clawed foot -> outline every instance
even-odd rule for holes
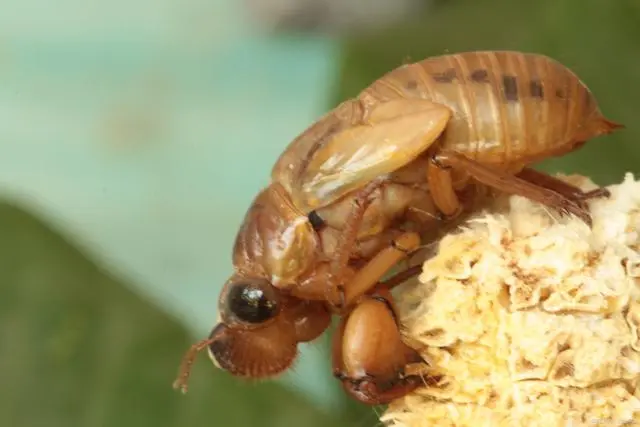
[[[585,202],[590,199],[599,198],[607,198],[611,196],[610,191],[606,188],[602,187],[596,189],[585,192],[579,193],[574,196],[574,200],[581,202]]]
[[[334,369],[333,374],[335,378],[341,381],[346,392],[361,402],[372,405],[387,404],[410,393],[420,387],[439,382],[440,377],[430,377],[426,378],[420,375],[415,374],[407,375],[404,369],[399,370],[391,379],[387,378],[383,379],[370,374],[365,374],[356,378],[350,377],[340,369]],[[421,363],[428,365],[429,363],[421,357],[417,351],[407,348],[406,359],[407,365]]]
[[[575,201],[566,199],[557,209],[560,214],[564,216],[573,215],[579,218],[584,222],[591,228],[593,224],[592,225],[592,220],[591,215],[587,207],[582,204]]]
[[[606,188],[602,187],[597,189],[585,192],[576,193],[569,198],[566,198],[559,208],[558,211],[563,215],[572,214],[584,221],[589,227],[592,227],[592,219],[587,202],[592,199],[601,198],[607,198],[611,196],[610,191]]]
[[[342,381],[345,391],[361,402],[371,405],[378,405],[387,404],[412,392],[425,384],[423,378],[418,375],[400,376],[392,381],[380,382],[371,376],[366,376],[356,379],[347,378],[343,376],[337,375]]]

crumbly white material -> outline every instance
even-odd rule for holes
[[[443,376],[441,380],[392,403],[380,419],[387,425],[397,427],[453,426],[460,427],[555,427],[640,425],[640,234],[640,182],[628,173],[622,183],[610,187],[611,198],[589,201],[594,226],[590,228],[578,218],[560,216],[540,205],[518,196],[504,198],[502,204],[469,220],[462,229],[445,237],[440,243],[437,255],[425,263],[419,280],[398,294],[397,302],[408,343],[419,346],[421,352],[432,364],[427,374]],[[587,191],[596,187],[584,177],[566,178]]]

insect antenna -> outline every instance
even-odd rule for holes
[[[193,344],[183,357],[178,376],[173,383],[173,388],[177,390],[179,388],[182,393],[186,393],[188,388],[188,380],[191,372],[192,366],[199,352],[205,349],[219,338],[213,336]]]

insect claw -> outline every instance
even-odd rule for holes
[[[593,224],[592,225],[592,220],[591,216],[588,211],[582,208],[579,208],[575,209],[571,209],[570,213],[579,218],[584,222],[591,228]]]
[[[577,201],[585,201],[590,199],[599,198],[609,198],[611,195],[610,191],[605,187],[601,187],[594,190],[588,191],[578,195],[575,197]]]
[[[326,299],[329,304],[335,312],[340,313],[343,311],[346,305],[346,294],[344,285],[340,283],[341,284],[334,285],[331,279],[325,291]],[[330,278],[335,280],[334,277],[336,276],[330,276]]]
[[[572,216],[576,217],[580,219],[587,225],[591,228],[592,226],[592,220],[591,216],[587,207],[580,202],[569,199],[564,199],[559,206],[556,207],[556,211],[563,217]]]

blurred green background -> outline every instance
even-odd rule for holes
[[[218,288],[231,270],[229,248],[250,199],[266,182],[271,165],[290,140],[326,110],[401,63],[443,53],[477,49],[515,49],[549,54],[574,70],[595,93],[607,117],[625,124],[628,129],[586,145],[581,151],[540,165],[548,171],[587,174],[603,185],[621,180],[625,171],[639,173],[640,150],[635,101],[640,97],[640,1],[542,0],[535,2],[496,0],[444,0],[418,3],[411,13],[362,26],[365,12],[332,26],[330,12],[311,20],[295,14],[274,26],[265,9],[250,21],[245,16],[252,3],[215,0],[168,1],[132,0],[89,4],[74,0],[55,3],[33,0],[0,6],[0,237],[0,426],[284,426],[375,426],[380,408],[367,408],[346,399],[330,375],[326,338],[306,348],[298,366],[279,382],[244,384],[216,370],[203,355],[196,363],[189,393],[184,397],[170,388],[183,352],[213,326]]]

